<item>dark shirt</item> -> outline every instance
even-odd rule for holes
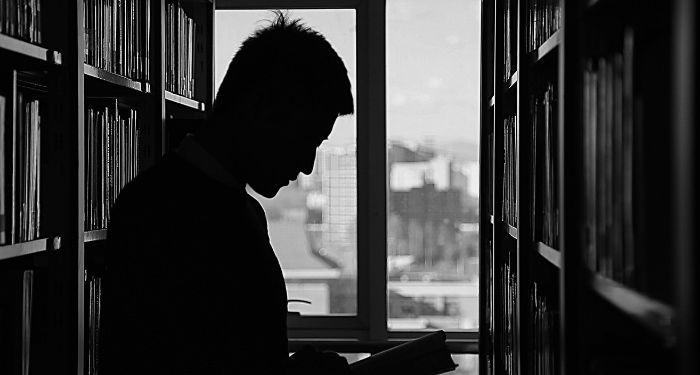
[[[100,367],[105,374],[282,374],[288,357],[286,325],[286,290],[279,263],[270,245],[263,208],[242,187],[232,186],[197,167],[174,152],[127,185],[120,195],[112,212],[105,263],[101,360]]]

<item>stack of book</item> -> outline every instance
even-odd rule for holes
[[[0,2],[0,33],[30,42],[38,44],[42,43],[41,4],[43,0],[5,0]]]
[[[139,168],[139,149],[140,139],[137,110],[121,106],[117,99],[100,99],[88,104],[86,116],[86,149],[85,164],[86,168],[85,189],[86,202],[85,209],[85,230],[93,230],[106,228],[109,220],[110,210],[122,188],[137,175]]]
[[[86,316],[87,338],[86,337],[87,347],[87,375],[95,375],[99,373],[99,352],[101,317],[102,293],[102,288],[101,277],[91,273],[85,272],[85,279],[87,291],[85,294],[87,301],[88,310]]]
[[[18,90],[16,97],[14,123],[5,115],[9,102],[0,96],[0,143],[2,147],[0,158],[0,245],[4,244],[24,242],[36,239],[40,236],[41,218],[40,206],[41,198],[41,133],[43,104],[41,100],[32,92]],[[5,148],[11,141],[11,147]]]
[[[528,52],[536,49],[541,45],[561,27],[561,0],[530,0],[527,9],[527,23],[528,29],[527,48]]]
[[[149,80],[150,63],[149,58],[149,9],[147,0],[83,0],[84,34],[84,62],[100,69],[136,80],[145,81]]]
[[[554,248],[558,248],[559,236],[559,210],[557,189],[558,183],[557,162],[557,87],[553,82],[547,82],[544,90],[531,98],[532,140],[532,164],[531,168],[532,184],[532,218],[534,234],[533,238],[542,242]]]
[[[629,30],[625,35],[622,51],[590,59],[585,62],[583,96],[584,177],[585,197],[585,260],[590,270],[634,287],[635,256],[634,247],[635,211],[634,207],[635,179],[633,171],[635,167],[635,130],[633,84],[633,34]]]
[[[165,38],[166,44],[166,90],[190,98],[194,98],[194,75],[196,42],[195,38],[197,25],[194,19],[190,18],[182,7],[180,0],[168,0],[166,11],[166,34]]]
[[[518,10],[517,3],[512,0],[504,0],[504,51],[504,72],[503,81],[507,83],[517,69],[517,16]]]
[[[517,227],[517,201],[516,197],[517,183],[516,175],[517,165],[517,144],[516,140],[517,130],[517,120],[515,116],[509,116],[504,121],[504,139],[503,137],[504,149],[503,182],[503,194],[502,217],[504,222],[514,227]]]
[[[530,318],[528,330],[531,334],[530,335],[532,356],[529,356],[530,359],[531,373],[545,375],[560,373],[559,362],[559,315],[556,310],[556,306],[551,303],[547,295],[540,289],[535,281],[531,286],[529,301]]]
[[[498,342],[500,357],[496,362],[500,363],[505,374],[515,374],[517,370],[516,363],[514,357],[516,341],[515,319],[515,315],[517,300],[517,280],[514,267],[512,267],[510,258],[509,256],[507,262],[500,265],[500,280],[499,284],[500,288],[497,297],[500,302],[500,311],[496,311],[498,321],[502,328],[498,331],[500,344]]]

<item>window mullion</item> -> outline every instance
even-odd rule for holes
[[[385,341],[387,337],[387,311],[386,240],[387,232],[386,227],[387,207],[386,124],[385,15],[385,1],[371,1],[365,0],[360,3],[357,10],[358,102],[358,140],[358,222],[363,224],[358,232],[358,274],[359,314],[368,324],[368,340],[373,341]]]

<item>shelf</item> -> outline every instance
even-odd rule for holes
[[[517,240],[518,238],[518,229],[509,224],[503,224],[505,225],[505,229],[508,235],[510,235],[512,238]]]
[[[536,242],[536,250],[542,257],[548,261],[557,268],[561,268],[561,252],[541,242]]]
[[[4,260],[26,255],[38,253],[50,250],[56,250],[60,249],[60,237],[56,237],[52,238],[45,238],[9,245],[0,246],[0,260]]]
[[[529,60],[531,65],[534,65],[541,61],[546,57],[552,53],[557,50],[561,40],[561,31],[556,31],[553,35],[548,38],[545,42],[534,51],[531,52]]]
[[[100,229],[102,230],[98,230],[86,231],[84,235],[84,241],[85,243],[98,241],[106,240],[107,236],[107,229]]]
[[[135,91],[141,93],[150,93],[150,84],[141,82],[97,68],[91,65],[84,64],[84,74],[89,77],[95,78],[95,79],[109,84],[121,88],[129,89],[131,91]]]
[[[637,320],[662,338],[667,346],[673,346],[676,340],[674,327],[675,325],[675,312],[673,308],[661,302],[654,300],[615,281],[609,279],[600,275],[594,274],[591,283],[592,290],[618,309]]]
[[[183,97],[185,96],[178,95],[169,91],[165,91],[165,99],[170,102],[178,104],[185,107],[199,111],[205,111],[205,104],[189,98]]]
[[[518,73],[517,71],[513,73],[513,74],[508,81],[507,83],[506,81],[505,91],[509,91],[513,89],[517,84],[518,78]]]
[[[55,51],[9,36],[0,33],[0,50],[4,51],[8,51],[37,62],[46,63],[53,65],[62,65],[62,57],[60,52]]]

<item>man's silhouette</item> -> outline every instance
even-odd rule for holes
[[[105,263],[101,370],[109,374],[279,374],[304,371],[304,362],[315,362],[317,371],[327,365],[337,374],[347,370],[346,363],[336,368],[338,358],[306,353],[297,360],[288,360],[286,323],[287,297],[281,269],[269,242],[265,215],[259,203],[245,192],[246,184],[265,197],[272,197],[300,173],[312,172],[316,149],[328,136],[337,117],[353,113],[353,100],[345,66],[328,42],[318,33],[278,13],[275,21],[245,41],[230,64],[204,128],[187,137],[176,151],[165,155],[159,163],[126,186],[113,209],[108,236],[109,247]]]

